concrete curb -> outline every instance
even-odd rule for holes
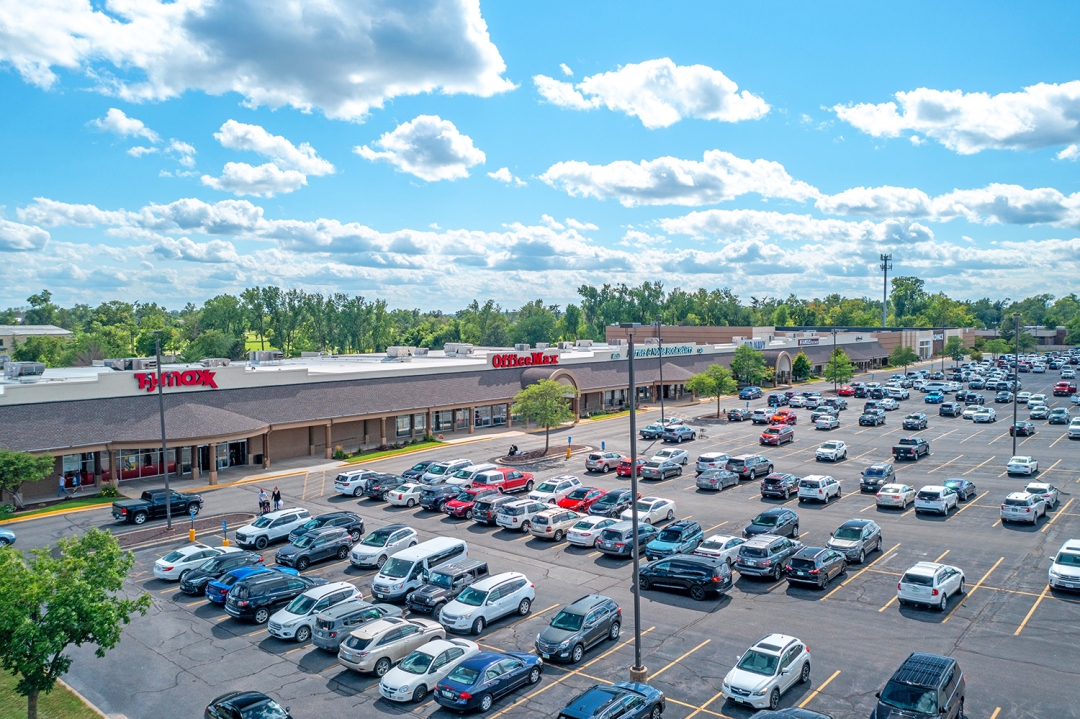
[[[90,709],[100,717],[104,719],[120,719],[121,715],[107,715],[95,705],[61,678],[57,678],[57,682],[62,686],[73,694],[80,700]]]
[[[111,507],[112,502],[97,505],[53,510],[37,513],[31,516],[17,517],[0,521],[0,526],[25,522],[45,517],[96,510]],[[119,500],[125,498],[121,496],[114,499]]]

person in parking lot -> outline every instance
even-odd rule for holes
[[[276,510],[282,510],[284,507],[284,505],[281,494],[277,486],[275,486],[272,492],[271,497],[273,504],[273,508]]]
[[[269,510],[269,500],[266,494],[264,489],[259,488],[258,499],[261,514],[266,514]]]

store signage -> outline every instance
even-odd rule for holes
[[[937,333],[938,334],[933,334],[933,340],[938,341],[943,340],[944,336],[943,334]]]
[[[665,356],[686,355],[694,354],[695,345],[691,344],[675,344],[677,345],[651,346],[640,348],[635,348],[634,355],[635,358],[641,358]]]
[[[558,364],[559,360],[559,354],[546,354],[542,352],[535,352],[523,355],[515,354],[498,354],[493,356],[491,365],[495,368],[509,368]]]
[[[819,344],[819,338],[815,337],[813,338],[806,338],[798,340],[798,346],[810,346]]]
[[[161,382],[163,387],[181,387],[204,386],[216,389],[219,387],[214,379],[216,372],[208,370],[187,370],[182,372],[178,371],[161,372]],[[135,373],[134,377],[139,382],[139,389],[144,389],[148,392],[155,392],[158,387],[158,377],[156,373]]]

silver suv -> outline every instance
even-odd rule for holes
[[[787,560],[793,555],[803,548],[803,544],[796,540],[775,535],[763,534],[749,539],[739,547],[739,551],[735,567],[742,576],[770,577],[777,581],[781,580]]]
[[[529,532],[535,515],[551,508],[542,502],[530,499],[521,499],[500,506],[496,515],[496,524],[506,529],[517,530],[524,532]]]
[[[844,555],[847,560],[856,563],[863,563],[867,554],[876,551],[881,551],[882,541],[881,529],[873,520],[863,519],[853,519],[847,521],[831,534],[826,546]]]
[[[312,517],[308,510],[296,508],[267,513],[261,516],[250,524],[237,529],[234,536],[237,544],[241,547],[253,547],[260,550],[266,548],[270,542],[286,539],[293,530],[302,526]]]
[[[617,452],[605,451],[593,452],[587,456],[585,464],[586,471],[606,473],[616,468],[623,458],[621,454]]]

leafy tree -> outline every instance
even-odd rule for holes
[[[998,355],[1009,353],[1010,348],[1006,340],[999,338],[995,338],[984,343],[983,347],[983,351],[991,354],[996,361]]]
[[[51,301],[52,293],[46,289],[26,299],[32,309],[27,310],[25,314],[24,323],[30,325],[37,325],[56,324],[59,306]]]
[[[832,381],[834,385],[846,383],[852,379],[855,373],[855,366],[841,347],[837,347],[832,354],[829,360],[823,368],[823,378],[828,381]]]
[[[27,482],[37,482],[47,477],[53,472],[55,464],[55,458],[49,454],[35,455],[27,453],[0,449],[0,490],[5,490],[11,494],[17,507],[21,509],[25,507],[21,493],[22,485]]]
[[[246,289],[241,293],[240,298],[244,315],[245,327],[254,330],[259,337],[261,350],[265,350],[265,341],[268,318],[262,290],[259,286]]]
[[[792,373],[793,379],[800,380],[808,379],[812,371],[812,364],[804,352],[800,351],[795,357],[792,363]]]
[[[744,344],[737,347],[731,362],[731,371],[736,379],[750,385],[759,384],[765,375],[766,364],[763,352],[755,350],[752,346]]]
[[[957,336],[950,336],[946,341],[943,350],[943,354],[951,358],[956,362],[960,362],[964,357],[966,349],[961,338]]]
[[[96,644],[96,656],[102,657],[120,641],[122,629],[136,612],[144,615],[151,604],[150,594],[144,593],[135,600],[121,596],[125,578],[134,563],[133,553],[121,551],[118,541],[108,532],[92,527],[83,536],[58,539],[55,557],[50,547],[32,549],[28,560],[11,547],[0,548],[0,575],[5,579],[0,585],[0,667],[19,678],[15,690],[27,699],[27,719],[36,719],[39,694],[51,692],[56,682],[71,666],[72,658],[64,653],[70,645]]]
[[[239,359],[243,357],[244,351],[244,344],[242,338],[227,335],[215,328],[202,333],[186,346],[182,355],[185,362],[196,362],[205,358],[222,358]]]
[[[715,397],[717,401],[717,418],[719,418],[721,410],[720,406],[721,396],[730,395],[736,392],[738,388],[737,383],[728,369],[718,364],[710,364],[704,372],[692,376],[685,382],[685,387],[698,396],[709,398]]]
[[[983,358],[983,353],[977,350],[972,349],[967,352],[969,357],[972,362],[981,362]]]
[[[540,298],[521,307],[517,315],[517,319],[510,332],[513,343],[528,343],[535,346],[535,343],[548,341],[555,336],[557,321],[557,306],[544,306]]]
[[[545,428],[545,454],[550,447],[550,428],[575,419],[573,413],[565,398],[577,396],[577,390],[571,386],[547,379],[542,379],[517,393],[514,399],[511,411]]]
[[[781,303],[774,312],[773,321],[774,326],[779,327],[787,326],[789,322],[789,312],[787,306]]]
[[[13,349],[12,356],[15,361],[27,361],[44,362],[47,366],[54,367],[62,364],[62,358],[65,345],[65,338],[53,336],[44,336],[40,335],[27,337],[24,341]]]
[[[894,326],[905,326],[911,323],[912,319],[920,313],[924,308],[927,298],[924,281],[916,277],[907,277],[901,276],[892,278],[890,298],[894,309]]]
[[[910,347],[902,345],[898,345],[891,351],[889,359],[891,365],[895,367],[903,367],[906,375],[908,366],[918,361],[920,356]]]
[[[574,341],[584,336],[586,332],[584,325],[584,321],[583,314],[578,306],[573,304],[569,304],[560,318],[556,326],[556,338],[563,341]]]

